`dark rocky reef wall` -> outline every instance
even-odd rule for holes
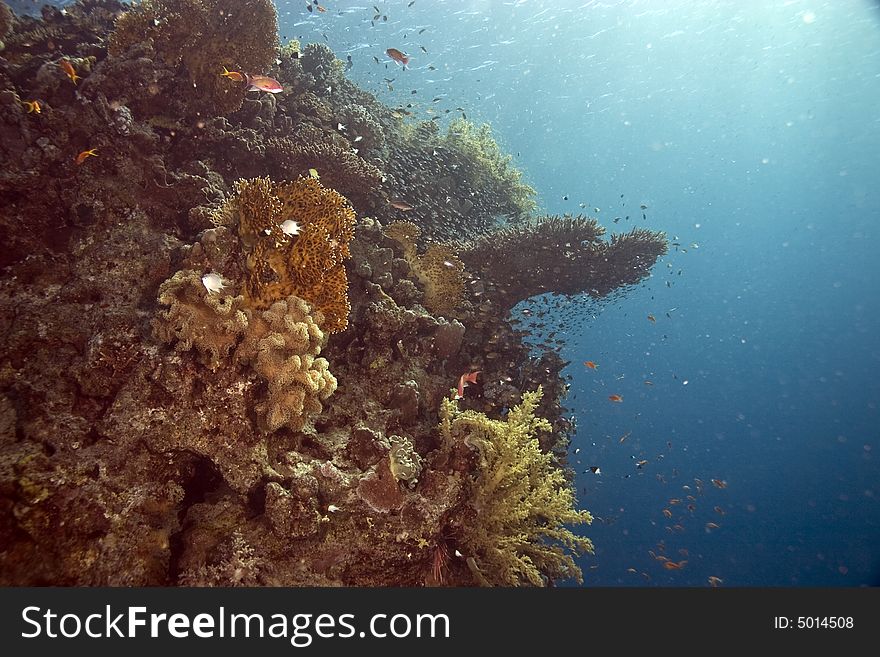
[[[0,54],[0,392],[0,585],[416,585],[543,584],[580,575],[570,558],[590,546],[561,532],[562,523],[589,521],[565,494],[564,464],[552,451],[567,440],[561,360],[551,351],[536,359],[506,316],[515,300],[553,288],[552,270],[536,284],[485,266],[489,242],[453,242],[491,231],[498,215],[528,226],[531,194],[482,129],[460,123],[446,136],[387,107],[346,79],[340,61],[322,44],[275,50],[274,8],[261,0],[248,5],[262,17],[247,29],[227,29],[227,48],[241,59],[204,64],[219,26],[184,17],[241,5],[228,0],[147,3],[133,10],[114,0],[82,0],[64,13],[46,8],[41,18],[10,19]],[[476,519],[490,470],[501,462],[490,437],[536,474],[524,498],[549,485],[563,505],[533,511],[540,524],[510,524],[510,506],[494,504],[490,534],[474,534],[461,519]],[[303,217],[321,188],[339,196],[340,224],[300,221],[301,234],[281,223],[243,232],[239,204],[244,179],[277,184],[277,221]],[[561,293],[588,290],[601,278],[601,293],[642,279],[660,253],[661,235],[644,234],[634,265],[579,281],[569,277]],[[223,67],[276,77],[286,90],[279,95],[245,93],[241,84],[220,75]],[[420,230],[409,247],[382,228],[407,218]],[[482,372],[456,404],[448,400],[463,373]],[[261,269],[254,256],[270,236],[277,251]],[[146,18],[169,24],[168,33],[134,29]],[[558,258],[552,243],[566,231],[554,231],[537,257]],[[318,178],[301,199],[284,186]],[[539,393],[511,423],[511,410],[540,385]],[[526,233],[506,233],[498,245],[513,249]],[[517,532],[534,537],[520,545],[495,540]],[[175,52],[176,34],[199,56]],[[287,239],[323,245],[305,250],[286,246]],[[300,263],[282,277],[279,263]],[[335,261],[317,266],[314,253]]]

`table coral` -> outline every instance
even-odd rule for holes
[[[526,584],[537,586],[546,586],[546,578],[573,578],[582,582],[582,573],[571,555],[594,551],[589,538],[575,535],[564,525],[592,523],[590,512],[575,509],[575,492],[562,471],[553,463],[553,456],[540,450],[537,433],[552,430],[548,421],[534,415],[543,393],[540,385],[536,391],[524,394],[521,403],[510,411],[505,421],[492,419],[473,410],[460,411],[455,402],[446,397],[442,403],[440,431],[447,443],[463,442],[477,450],[480,456],[479,472],[469,491],[469,508],[455,524],[465,558],[472,560],[486,584],[514,586]]]
[[[548,292],[571,295],[585,293],[596,298],[605,296],[619,287],[636,283],[646,277],[658,258],[667,252],[665,233],[637,228],[626,234],[612,236],[610,242],[602,240],[605,230],[595,219],[582,216],[550,216],[528,224],[499,229],[461,245],[459,253],[468,270],[478,275],[485,283],[494,287],[493,299],[506,311],[527,298]]]

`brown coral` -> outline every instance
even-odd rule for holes
[[[319,133],[315,136],[309,136],[310,130],[302,129],[291,137],[268,139],[266,146],[267,156],[273,160],[279,170],[291,173],[304,173],[311,168],[318,171],[324,184],[337,190],[351,200],[360,210],[372,204],[372,197],[380,187],[385,177],[381,169],[359,157],[353,150],[332,143]]]
[[[256,372],[268,383],[268,398],[256,407],[264,430],[275,431],[284,425],[298,432],[303,430],[311,418],[320,414],[323,410],[322,403],[336,390],[337,381],[329,371],[326,359],[318,357],[324,342],[323,334],[310,315],[308,306],[301,299],[292,297],[274,303],[267,311],[253,315],[248,334],[236,353],[237,359],[252,364]]]
[[[595,298],[603,297],[619,287],[634,284],[645,278],[658,258],[667,252],[666,239],[664,233],[638,229],[623,235],[613,235],[610,243],[602,240],[605,230],[594,219],[586,217],[554,216],[524,225],[497,230],[463,245],[459,253],[469,271],[479,275],[487,285],[494,285],[494,297],[504,311],[525,299],[548,292],[570,295],[586,293]]]
[[[151,40],[159,57],[171,68],[182,67],[190,84],[175,86],[175,95],[183,95],[190,113],[226,114],[240,108],[245,95],[245,87],[222,76],[223,67],[251,74],[264,74],[275,60],[278,46],[276,9],[270,0],[144,0],[119,18],[109,40],[109,53],[119,57],[132,45]]]
[[[323,330],[333,333],[347,328],[350,305],[347,293],[348,284],[343,260],[350,258],[349,244],[354,235],[355,215],[345,198],[312,178],[301,178],[291,183],[273,183],[266,178],[239,181],[236,186],[236,195],[217,212],[216,222],[237,227],[245,256],[247,273],[244,294],[249,305],[256,308],[266,308],[276,301],[295,295],[309,302],[322,316],[318,320]],[[295,223],[294,234],[286,234],[280,226],[287,220]]]
[[[444,315],[452,315],[461,302],[464,290],[464,264],[449,245],[435,244],[429,245],[424,254],[418,255],[416,247],[416,243],[422,231],[414,223],[397,221],[388,225],[385,230],[385,234],[401,244],[404,255],[412,271],[424,287],[424,305],[432,312]]]
[[[0,0],[0,39],[4,39],[8,34],[11,31],[12,25],[15,19],[13,12],[6,3]]]
[[[214,371],[233,349],[248,326],[248,319],[242,310],[243,298],[209,293],[201,281],[199,274],[192,270],[181,270],[159,287],[158,301],[169,308],[160,312],[154,324],[154,336],[163,342],[175,344],[175,350],[183,352],[193,349],[200,353],[206,366]]]

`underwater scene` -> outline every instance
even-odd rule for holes
[[[856,0],[176,0],[0,1],[0,586],[856,587],[880,585],[880,257],[880,203],[870,197],[880,170],[880,2]]]

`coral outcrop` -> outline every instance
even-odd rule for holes
[[[468,270],[493,286],[493,297],[505,311],[521,301],[547,292],[568,295],[586,293],[595,298],[604,297],[617,288],[637,283],[648,275],[656,260],[667,252],[665,234],[638,228],[622,235],[613,235],[608,243],[602,240],[605,230],[593,218],[564,216],[545,218],[517,226],[497,230],[462,245],[459,253]]]
[[[573,578],[581,582],[583,574],[571,555],[594,552],[589,538],[574,534],[566,525],[592,523],[590,512],[575,510],[575,491],[549,455],[541,450],[537,436],[539,432],[552,430],[551,424],[534,414],[543,392],[540,385],[536,391],[524,394],[521,403],[510,410],[506,420],[494,420],[474,411],[460,411],[452,399],[444,399],[441,411],[441,433],[446,441],[462,441],[479,452],[478,474],[468,492],[468,503],[453,523],[458,535],[458,543],[468,559],[468,564],[478,581],[494,585],[546,585],[548,578]]]
[[[424,304],[431,312],[448,316],[453,314],[462,301],[465,283],[464,272],[464,265],[450,246],[441,244],[431,244],[422,255],[417,252],[417,241],[421,234],[421,229],[413,223],[398,221],[386,226],[385,234],[399,243],[406,261],[424,289]]]
[[[119,17],[109,40],[109,53],[119,58],[132,47],[149,41],[162,63],[175,72],[176,82],[166,90],[176,96],[185,96],[188,114],[227,114],[238,109],[245,98],[245,85],[220,76],[224,68],[253,75],[266,73],[274,63],[278,50],[277,19],[274,4],[269,0],[144,0]]]
[[[642,280],[665,248],[661,235],[640,230],[604,241],[599,226],[583,217],[534,221],[534,193],[486,129],[456,120],[445,133],[436,121],[418,122],[406,108],[390,108],[346,78],[346,67],[325,44],[291,45],[276,54],[275,10],[270,0],[150,0],[134,6],[113,0],[79,0],[62,11],[50,7],[12,20],[0,9],[0,240],[0,565],[1,585],[419,586],[540,585],[581,576],[575,556],[590,549],[577,529],[589,516],[575,509],[564,450],[573,430],[562,357],[550,347],[536,347],[529,329],[508,315],[515,302],[546,292],[602,296]],[[245,94],[242,84],[220,75],[223,69],[276,76],[284,94]],[[482,372],[454,404],[448,396],[465,372]],[[79,79],[73,83],[61,62],[72,64]],[[78,163],[76,155],[91,148],[98,154]]]

